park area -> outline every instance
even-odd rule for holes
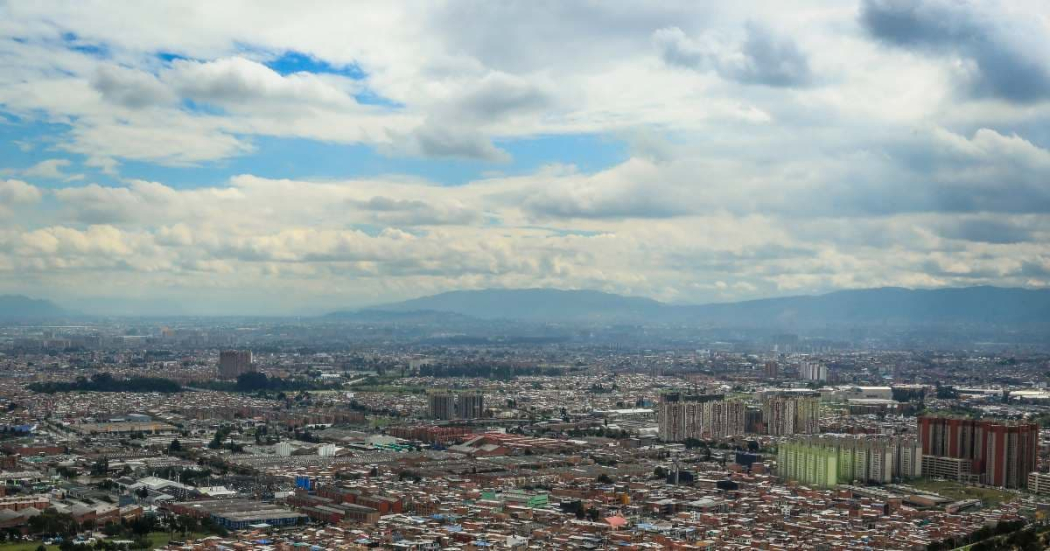
[[[158,532],[150,532],[146,537],[149,543],[149,547],[137,547],[131,544],[130,549],[156,549],[164,547],[171,541],[178,541],[193,540],[207,536],[207,534],[199,533],[191,533],[185,536],[177,533],[173,537],[167,532]],[[47,551],[61,551],[64,547],[57,545],[51,545],[45,546],[39,541],[11,543],[4,543],[0,544],[0,551],[36,551],[43,548]],[[107,540],[101,540],[102,545],[96,543],[94,549],[101,549],[108,548],[117,549],[118,547],[113,543],[117,538]],[[71,545],[68,549],[74,549]]]
[[[972,486],[953,481],[939,480],[917,480],[909,483],[909,485],[919,490],[937,494],[955,501],[975,499],[980,499],[985,507],[994,507],[1001,503],[1011,501],[1019,496],[1008,491],[988,487]]]

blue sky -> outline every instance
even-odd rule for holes
[[[623,4],[462,2],[428,6],[317,4],[307,9],[233,2],[165,5],[14,3],[0,6],[0,293],[19,293],[121,312],[245,313],[314,313],[333,307],[374,304],[455,289],[534,287],[594,289],[685,304],[880,286],[938,287],[986,284],[1041,288],[1050,284],[1050,67],[1046,5],[1028,0],[972,3],[805,0],[790,8],[765,0],[739,5],[668,1]]]
[[[80,172],[99,184],[118,185],[125,178],[159,181],[178,188],[218,185],[239,174],[262,174],[275,178],[328,180],[396,175],[424,178],[438,184],[454,186],[496,175],[521,175],[531,173],[546,165],[556,164],[573,165],[583,172],[595,172],[622,162],[628,158],[627,144],[617,138],[591,134],[540,136],[496,142],[512,156],[511,162],[496,162],[473,159],[423,159],[395,157],[378,152],[371,146],[360,144],[340,144],[303,139],[262,136],[251,138],[252,152],[219,161],[185,166],[167,166],[145,161],[122,162],[119,176],[84,166]],[[0,126],[0,155],[9,169],[25,169],[48,159],[62,159],[79,164],[87,158],[54,148],[53,141],[66,130],[66,125],[46,124],[36,121],[12,121]],[[33,145],[26,151],[18,144]],[[59,185],[44,180],[40,185]]]

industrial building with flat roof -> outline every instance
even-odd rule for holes
[[[305,523],[309,520],[306,515],[273,504],[257,501],[237,499],[219,499],[188,502],[171,503],[166,507],[177,514],[186,514],[200,518],[209,517],[219,525],[232,530],[245,529],[253,526],[264,525],[275,527],[292,526]]]

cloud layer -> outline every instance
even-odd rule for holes
[[[974,2],[863,0],[852,3],[810,1],[786,9],[776,2],[698,6],[694,3],[434,3],[421,6],[320,3],[307,8],[232,2],[189,4],[11,3],[0,7],[0,128],[12,138],[0,163],[0,290],[66,298],[120,296],[157,297],[206,312],[209,305],[245,312],[278,313],[368,304],[457,288],[544,286],[599,289],[687,303],[887,285],[936,286],[979,284],[1046,286],[1050,280],[1050,14],[1039,1]],[[318,150],[346,152],[340,171],[320,177],[305,176]]]

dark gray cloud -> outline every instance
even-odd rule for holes
[[[704,22],[709,9],[698,3],[678,0],[657,3],[647,2],[606,2],[584,1],[572,2],[540,0],[529,2],[492,2],[484,0],[469,0],[444,4],[428,16],[429,22],[445,39],[452,51],[468,53],[490,68],[511,72],[527,72],[563,64],[585,63],[591,65],[611,64],[645,46],[654,29],[675,25],[690,31]]]
[[[669,268],[685,271],[709,271],[727,274],[738,274],[742,265],[753,266],[756,275],[759,271],[758,266],[779,266],[781,262],[803,259],[812,259],[818,257],[818,251],[815,247],[795,246],[787,246],[776,244],[764,244],[753,249],[739,250],[677,250],[667,253],[665,260]]]
[[[1016,274],[1025,277],[1041,279],[1050,279],[1050,263],[1033,260],[1026,260],[1022,262],[1021,269]]]
[[[1012,244],[1030,241],[1033,236],[1031,231],[1027,229],[1004,220],[976,219],[952,221],[941,226],[940,233],[943,237],[968,241],[995,244]]]
[[[654,34],[654,40],[664,61],[668,64],[697,70],[714,70],[724,78],[747,84],[754,84],[775,87],[796,87],[811,84],[813,77],[807,56],[792,39],[779,36],[761,25],[751,23],[745,26],[746,33],[743,41],[735,51],[726,51],[712,44],[690,38],[677,27],[661,29]]]
[[[383,196],[375,196],[365,201],[353,200],[347,201],[349,205],[372,214],[376,222],[401,226],[459,224],[470,224],[482,222],[484,216],[478,211],[458,203],[442,202],[429,202],[411,199],[400,199]]]
[[[112,66],[100,66],[91,80],[91,86],[103,96],[107,101],[134,109],[138,109],[156,105],[170,104],[177,100],[177,96],[154,76],[145,72]]]
[[[450,116],[462,121],[464,117],[471,120],[489,122],[509,116],[541,112],[553,104],[553,99],[549,93],[525,79],[501,73],[493,73],[485,77],[459,97],[451,108]]]
[[[489,139],[481,134],[468,131],[459,131],[431,124],[427,124],[414,133],[415,142],[418,146],[418,150],[423,156],[439,158],[456,158],[503,162],[508,161],[510,157],[507,153],[493,145]]]
[[[836,171],[817,187],[804,190],[770,206],[775,210],[795,215],[880,216],[920,212],[951,213],[1045,214],[1050,212],[1050,151],[1040,148],[1015,134],[1003,134],[985,127],[968,136],[937,129],[891,134],[864,145],[869,154],[859,156],[846,167]]]
[[[813,79],[807,58],[794,41],[788,38],[775,36],[770,30],[751,23],[747,28],[747,36],[740,50],[746,62],[726,69],[740,82],[773,86],[799,86],[807,84]]]
[[[935,0],[863,0],[859,21],[869,33],[886,43],[899,47],[965,58],[973,67],[964,67],[967,92],[976,97],[992,97],[1019,103],[1036,102],[1050,97],[1050,61],[1045,29],[1033,22],[1005,20],[997,10],[982,10],[970,3],[951,3]]]
[[[424,124],[407,133],[389,132],[391,143],[378,149],[388,155],[433,158],[477,160],[492,162],[508,162],[511,158],[507,152],[495,146],[489,138],[479,131],[461,128],[452,124],[428,119]]]
[[[525,198],[522,204],[524,210],[532,215],[542,219],[559,218],[604,219],[636,218],[647,219],[669,218],[693,214],[697,209],[692,205],[678,200],[665,188],[657,190],[643,184],[617,189],[604,190],[593,188],[565,188],[549,189],[532,194]]]

